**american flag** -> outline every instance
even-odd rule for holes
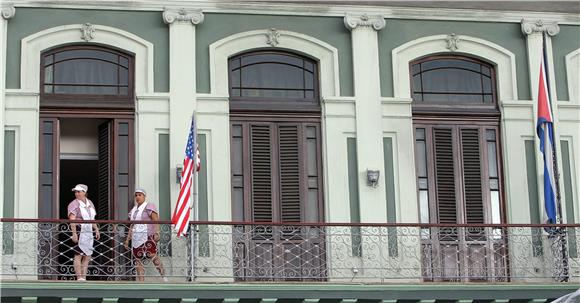
[[[197,172],[200,167],[200,163],[199,150],[197,149],[196,134],[195,121],[193,117],[192,120],[185,152],[185,158],[184,158],[182,175],[180,181],[180,190],[176,206],[172,218],[172,224],[174,224],[174,228],[178,236],[184,235],[188,230],[190,214],[190,209],[192,205],[192,197],[193,199],[192,191],[194,168]],[[194,160],[193,146],[196,146],[196,157]]]
[[[544,201],[547,219],[548,223],[556,223],[557,217],[557,209],[556,205],[555,188],[554,157],[553,120],[550,101],[549,85],[547,80],[546,65],[546,58],[544,52],[540,64],[538,102],[538,117],[536,129],[540,144],[540,150],[543,154],[544,170]]]

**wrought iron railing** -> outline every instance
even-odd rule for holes
[[[353,224],[307,223],[294,224],[230,222],[192,222],[189,235],[177,238],[169,222],[159,221],[152,230],[159,231],[159,237],[153,237],[166,280],[173,282],[309,281],[314,282],[350,282],[357,283],[473,281],[482,282],[559,282],[580,280],[580,260],[577,247],[580,242],[580,225],[450,225],[428,224]],[[76,276],[74,264],[75,244],[71,238],[71,223],[81,224],[86,221],[19,219],[4,219],[0,223],[2,249],[0,274],[2,280],[75,280]],[[91,221],[98,224],[100,238],[94,241],[94,250],[87,274],[87,280],[134,280],[141,275],[136,269],[143,264],[145,281],[163,281],[152,256],[137,259],[132,248],[124,245],[131,224],[151,224],[151,221],[136,222],[122,221]]]

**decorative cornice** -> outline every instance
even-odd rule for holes
[[[557,22],[553,21],[549,22],[544,21],[540,19],[536,20],[522,19],[521,23],[521,27],[522,31],[525,35],[537,34],[541,34],[546,33],[551,36],[555,36],[559,33],[560,29]]]
[[[358,27],[371,27],[375,30],[378,31],[384,28],[386,24],[384,17],[381,15],[374,15],[370,16],[366,14],[358,15],[351,14],[347,14],[344,18],[344,23],[346,27],[350,30],[352,30]]]
[[[81,32],[81,39],[87,42],[91,41],[94,38],[96,30],[94,26],[90,23],[86,23],[82,25],[80,30]]]
[[[1,9],[1,14],[3,18],[7,20],[13,18],[15,14],[15,8],[12,3],[11,5],[3,6]]]
[[[458,45],[460,41],[459,36],[454,33],[450,33],[445,39],[446,43],[446,48],[451,51],[456,51],[459,47]]]
[[[184,8],[178,9],[180,10],[165,9],[163,13],[163,19],[166,24],[171,24],[175,22],[175,21],[180,22],[190,22],[194,25],[198,25],[204,21],[204,13],[200,10],[187,10]]]
[[[276,47],[279,43],[280,35],[281,35],[279,31],[278,30],[274,28],[270,28],[266,33],[267,41],[265,42],[273,47]]]

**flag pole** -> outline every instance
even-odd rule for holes
[[[554,105],[552,101],[552,97],[550,77],[548,62],[546,36],[545,31],[542,35],[542,52],[546,81],[548,97],[548,101],[550,104],[552,119],[552,139],[550,143],[552,146],[552,164],[554,171],[554,176],[556,200],[556,208],[557,212],[556,223],[564,223],[560,189],[560,176],[557,158],[557,139],[555,133],[555,121],[553,111]],[[558,228],[556,233],[558,238],[560,238],[562,260],[563,270],[561,279],[564,281],[568,281],[569,277],[568,258],[567,251],[567,233],[565,228]]]

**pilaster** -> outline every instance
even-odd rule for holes
[[[196,85],[195,44],[196,26],[203,22],[204,16],[202,12],[182,9],[178,10],[170,10],[168,9],[163,12],[163,20],[169,26],[170,40],[170,78],[169,109],[170,117],[169,121],[170,151],[170,163],[172,171],[170,175],[171,181],[171,201],[172,209],[174,209],[179,192],[179,187],[175,180],[177,165],[181,165],[183,161],[189,130],[191,118],[195,115],[196,109]]]
[[[386,24],[384,18],[379,15],[374,16],[347,14],[344,18],[344,24],[351,32],[353,60],[354,85],[356,120],[357,160],[358,166],[359,194],[361,221],[367,223],[373,223],[386,222],[386,208],[384,178],[385,179],[382,137],[382,117],[380,91],[378,40],[377,31],[382,30]],[[374,170],[379,171],[379,179],[375,187],[367,184],[367,170]]]
[[[2,5],[1,9],[0,26],[0,216],[3,216],[4,194],[4,140],[5,120],[6,80],[6,59],[7,37],[7,32],[8,20],[14,17],[15,13],[15,9],[13,5]]]
[[[534,20],[522,19],[521,24],[522,33],[526,36],[530,86],[533,106],[533,129],[536,129],[538,106],[538,96],[540,65],[542,61],[544,42],[544,36],[547,58],[546,69],[549,82],[548,82],[554,126],[554,138],[556,149],[558,172],[562,172],[559,134],[558,125],[558,109],[552,50],[551,38],[559,33],[560,30],[557,22],[546,22],[540,19]],[[544,190],[543,185],[543,156],[539,148],[539,139],[534,131],[534,138],[536,154],[536,159],[538,192],[538,197],[543,197]],[[560,174],[556,176],[560,185],[560,193],[563,193],[563,181]],[[545,217],[545,209],[543,203],[543,198],[540,199],[542,214],[541,217]],[[565,218],[565,207],[562,206],[562,214]]]

